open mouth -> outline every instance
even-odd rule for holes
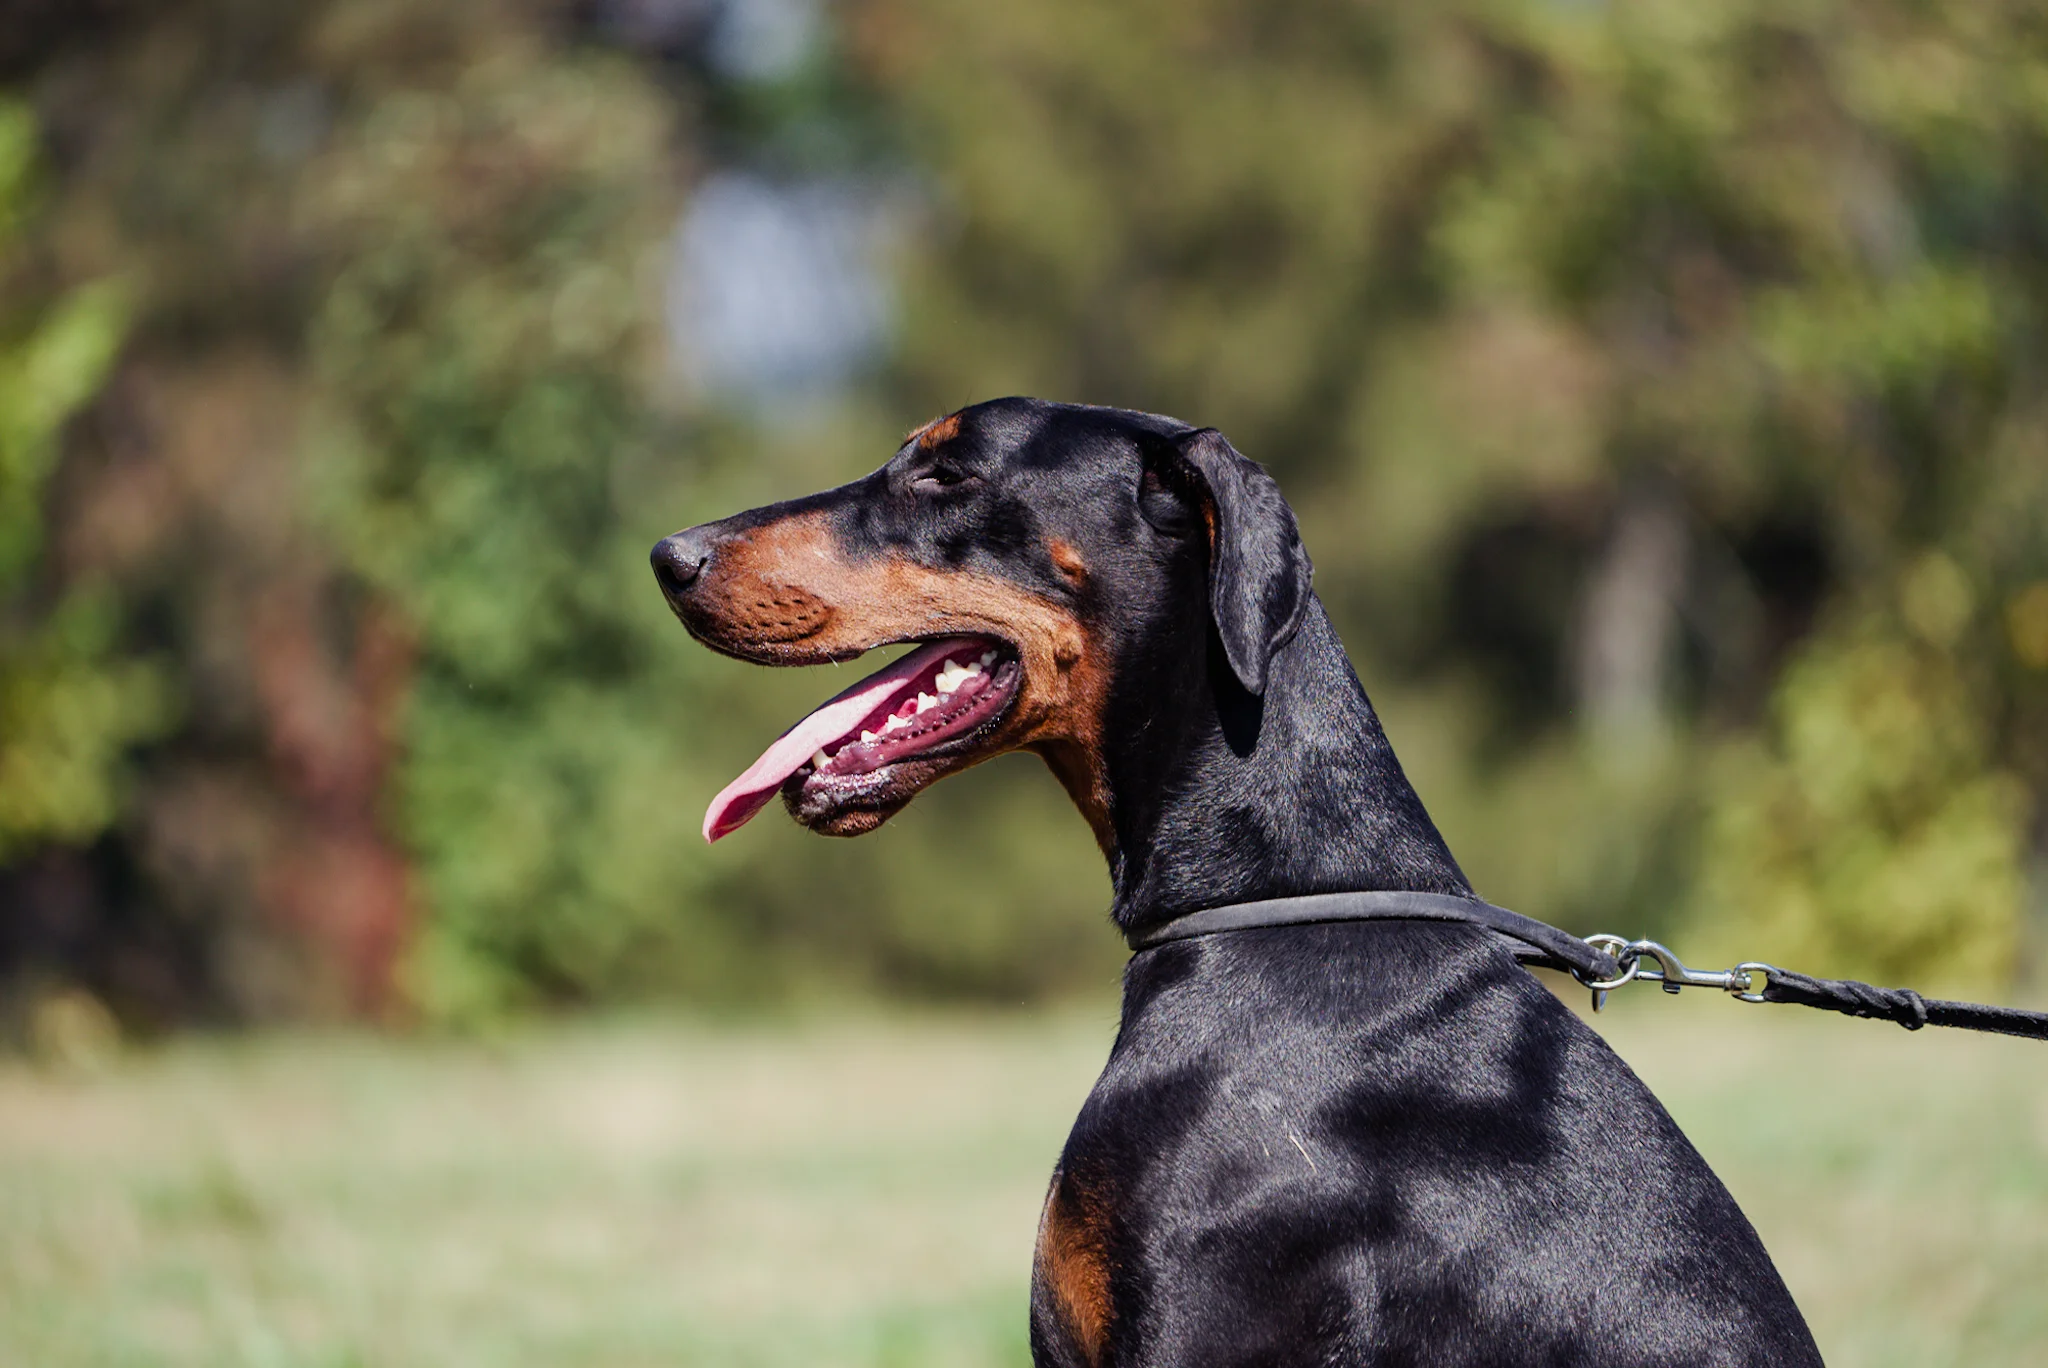
[[[935,777],[944,764],[908,766],[906,761],[942,761],[972,752],[1000,720],[1017,693],[1023,671],[1012,647],[992,637],[960,636],[930,642],[837,695],[790,728],[745,771],[714,798],[703,820],[705,839],[715,841],[744,825],[779,791],[786,792],[792,808],[808,826],[825,826],[831,813],[851,807],[882,811],[902,805],[915,789]]]

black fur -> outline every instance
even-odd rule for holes
[[[1819,1353],[1749,1223],[1661,1107],[1621,1061],[1483,931],[1437,924],[1366,923],[1246,931],[1165,945],[1132,958],[1117,1042],[1060,1158],[1058,1183],[1085,1198],[1109,1297],[1105,1335],[1089,1346],[1042,1273],[1034,1282],[1031,1344],[1040,1366],[1815,1364]],[[1396,889],[1469,894],[1469,885],[1406,778],[1310,584],[1293,516],[1269,476],[1213,433],[1153,415],[1010,398],[962,411],[957,437],[927,450],[913,442],[866,481],[716,526],[826,507],[845,546],[1003,576],[1072,607],[1114,660],[1104,733],[1115,922],[1129,933],[1216,904],[1324,891]],[[1065,581],[1045,557],[1053,536],[1078,547],[1090,568],[1083,587]],[[669,539],[656,557],[686,563],[699,543]]]

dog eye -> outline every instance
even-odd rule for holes
[[[931,494],[950,489],[967,482],[972,478],[963,472],[945,466],[935,466],[914,478],[911,482],[912,491],[919,494]]]

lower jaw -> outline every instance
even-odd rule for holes
[[[819,835],[852,836],[868,833],[906,805],[920,792],[940,779],[996,752],[990,734],[1009,711],[1008,703],[964,747],[956,740],[940,753],[913,755],[864,773],[849,775],[819,774],[812,770],[798,773],[785,782],[780,792],[787,812],[796,822]]]
[[[814,773],[792,776],[780,792],[791,819],[817,834],[854,836],[867,833],[907,804],[919,789],[939,776],[934,774],[920,782],[904,782],[910,777],[900,772],[915,762],[908,760],[854,776],[821,776]]]
[[[814,817],[797,814],[792,807],[792,814],[799,823],[816,835],[845,838],[859,837],[873,831],[905,805],[906,801],[884,807],[874,808],[855,807],[835,809],[828,813]]]

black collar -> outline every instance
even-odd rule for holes
[[[1514,954],[1525,965],[1577,972],[1582,979],[1600,981],[1615,978],[1621,971],[1614,957],[1561,929],[1472,897],[1409,891],[1327,893],[1224,905],[1186,914],[1147,931],[1126,937],[1135,953],[1170,942],[1240,930],[1321,923],[1382,920],[1411,920],[1470,923],[1518,941]]]

